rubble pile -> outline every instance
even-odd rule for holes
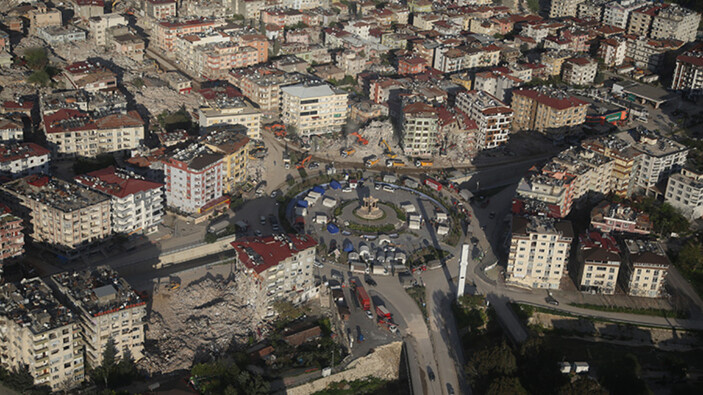
[[[242,274],[233,274],[228,278],[207,276],[176,289],[161,288],[154,295],[146,333],[145,356],[138,364],[152,374],[166,373],[181,369],[189,369],[197,355],[219,353],[225,350],[232,340],[243,341],[250,333],[255,332],[266,312],[265,291],[260,290],[249,278]]]
[[[358,138],[350,133],[349,133],[345,139],[339,140],[330,140],[320,144],[320,148],[325,150],[334,157],[338,156],[343,148],[354,148],[356,152],[353,157],[358,160],[371,155],[376,155],[380,157],[383,154],[385,147],[381,142],[384,138],[393,151],[399,154],[403,152],[398,145],[398,141],[394,134],[394,130],[390,120],[384,121],[373,121],[363,129],[358,130],[359,135],[368,141],[368,145],[363,145],[358,143]]]
[[[159,87],[154,86],[144,87],[138,89],[131,85],[127,88],[134,96],[137,103],[143,105],[153,116],[157,116],[166,110],[170,112],[177,111],[182,105],[189,111],[197,109],[200,105],[203,97],[196,93],[181,94],[167,86]]]

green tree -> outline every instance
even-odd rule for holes
[[[487,395],[502,395],[506,394],[517,395],[527,395],[528,393],[516,377],[512,377],[500,376],[492,381],[488,388],[486,392]]]
[[[207,243],[213,243],[217,241],[218,240],[218,236],[214,233],[210,232],[208,232],[205,234],[204,241]]]
[[[527,1],[529,10],[534,13],[538,13],[540,9],[539,0],[529,0]]]
[[[278,300],[273,303],[274,308],[278,314],[278,320],[283,323],[286,323],[296,319],[303,314],[303,310],[295,305],[291,302],[286,300]]]
[[[48,64],[48,57],[45,49],[40,47],[35,47],[29,48],[24,52],[24,59],[26,62],[28,67],[33,70],[43,70]]]
[[[581,376],[572,382],[570,381],[557,390],[557,395],[608,395],[607,391],[601,387],[597,380],[588,376]]]
[[[50,76],[46,71],[42,69],[43,70],[36,70],[27,78],[27,82],[36,85],[43,86],[47,86],[51,80]]]
[[[703,269],[702,260],[703,262],[703,254],[702,250],[703,246],[698,242],[693,240],[688,240],[678,254],[676,262],[682,268],[688,271],[695,272]]]

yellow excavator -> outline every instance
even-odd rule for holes
[[[395,159],[397,156],[397,154],[393,153],[389,145],[385,139],[381,139],[381,144],[384,145],[385,145],[385,150],[384,154],[389,158],[391,159]]]

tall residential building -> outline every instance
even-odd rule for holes
[[[695,220],[703,216],[703,174],[689,169],[683,168],[681,173],[673,174],[669,177],[665,195],[665,202],[677,208],[690,220]]]
[[[703,47],[699,47],[676,57],[676,65],[672,80],[671,89],[685,92],[691,95],[696,96],[703,94]]]
[[[49,174],[50,152],[49,150],[34,143],[14,143],[0,146],[0,175],[12,178],[17,178],[32,174]]]
[[[404,154],[410,156],[427,157],[431,157],[437,153],[439,148],[438,133],[438,116],[437,109],[423,102],[416,102],[405,106],[402,110],[401,127],[401,144]]]
[[[564,127],[572,127],[585,122],[588,107],[588,103],[577,98],[565,92],[544,87],[531,89],[518,89],[513,91],[512,107],[515,112],[513,123],[513,130],[534,130],[542,132],[548,129]]]
[[[108,41],[108,29],[119,26],[127,26],[127,20],[123,15],[112,13],[111,14],[107,14],[90,18],[89,23],[89,33],[92,40],[99,46],[105,46]]]
[[[169,22],[171,21],[162,21],[154,26],[152,37],[154,38],[155,46],[167,54],[174,55],[173,51],[176,38],[185,34],[193,34],[216,28],[225,24],[224,21],[217,21],[205,19],[195,19],[193,20]]]
[[[641,0],[616,0],[605,5],[604,8],[602,20],[603,24],[618,27],[622,29],[626,29],[629,21],[630,14],[637,9],[647,4]]]
[[[104,349],[110,339],[112,339],[118,352],[117,358],[123,358],[128,351],[136,362],[143,357],[146,314],[146,304],[129,284],[112,269],[107,266],[99,266],[88,270],[59,273],[51,276],[51,286],[56,289],[62,298],[78,313],[85,349],[85,357],[90,366],[99,366],[102,362]]]
[[[580,56],[567,59],[562,66],[563,73],[562,80],[568,84],[575,85],[589,86],[593,84],[598,68],[598,64],[596,60],[585,56]]]
[[[549,18],[557,18],[568,17],[570,16],[575,17],[577,14],[578,5],[585,0],[551,0],[549,15]]]
[[[40,278],[24,279],[18,283],[5,283],[0,288],[0,360],[3,366],[10,370],[17,370],[26,366],[36,386],[47,385],[54,391],[69,390],[81,384],[85,377],[84,348],[80,335],[81,329],[71,309],[58,301],[51,290]]]
[[[679,170],[685,164],[689,149],[685,145],[645,129],[641,129],[631,133],[625,132],[621,132],[616,135],[619,139],[629,144],[637,151],[641,154],[633,173],[633,187],[637,190],[645,192],[646,194],[653,193],[655,185],[665,180],[671,174]]]
[[[136,111],[130,111],[126,113],[119,113],[93,117],[83,111],[68,109],[63,109],[43,117],[44,132],[48,143],[51,148],[59,157],[90,156],[95,156],[102,153],[108,153],[136,149],[144,139],[145,127],[144,121]]]
[[[22,219],[8,212],[4,212],[2,205],[0,205],[0,275],[3,270],[2,268],[3,262],[21,256],[24,252],[24,239]]]
[[[250,140],[245,134],[224,130],[214,130],[201,139],[202,144],[219,154],[223,155],[223,168],[224,172],[223,181],[223,193],[230,194],[234,193],[236,185],[244,182],[247,176],[248,150],[248,144]]]
[[[627,28],[627,33],[643,37],[650,37],[650,33],[653,20],[660,10],[668,5],[663,3],[659,4],[653,3],[655,4],[648,4],[632,12],[630,18]]]
[[[491,149],[507,143],[509,136],[513,114],[513,110],[494,96],[483,91],[472,90],[458,94],[456,98],[456,106],[471,119],[475,121],[478,128],[478,135],[476,139],[477,149]]]
[[[568,221],[536,216],[524,217],[513,216],[513,221],[509,255],[506,273],[506,282],[531,288],[539,288],[558,289],[562,278],[566,271],[570,249],[573,238],[572,224]]]
[[[26,177],[3,184],[0,188],[8,197],[8,203],[25,221],[28,233],[35,243],[40,243],[49,247],[58,252],[62,257],[73,258],[93,244],[111,235],[110,205],[109,198],[77,184],[46,176],[31,175]]]
[[[0,141],[4,144],[8,142],[16,142],[23,141],[23,125],[17,121],[7,118],[2,117],[0,120]]]
[[[189,214],[201,214],[228,203],[228,199],[223,196],[223,182],[224,176],[223,155],[215,152],[203,145],[196,143],[186,148],[173,152],[171,156],[163,160],[166,189],[166,202],[168,206]]]
[[[146,14],[147,16],[156,20],[164,20],[176,17],[177,8],[176,7],[176,0],[144,0]]]
[[[523,80],[515,76],[511,73],[507,73],[496,70],[490,70],[492,71],[479,72],[475,74],[474,81],[474,89],[478,91],[483,91],[493,96],[502,101],[508,101],[511,95],[512,89],[523,84]]]
[[[211,127],[221,125],[244,125],[247,129],[247,136],[253,140],[259,140],[260,138],[262,112],[241,98],[235,97],[217,100],[198,108],[199,124],[201,131],[206,130]]]
[[[341,130],[347,119],[349,111],[348,98],[348,93],[334,88],[327,84],[296,84],[281,88],[282,95],[281,118],[285,124],[294,126],[301,136],[306,136],[336,132]]]
[[[580,290],[585,292],[610,295],[614,294],[617,287],[618,277],[621,263],[620,250],[615,239],[610,234],[602,234],[596,230],[583,234],[579,237],[578,264],[577,284]]]
[[[582,141],[582,147],[608,157],[614,161],[611,183],[612,189],[615,194],[622,197],[629,196],[633,191],[634,184],[633,181],[637,163],[640,152],[636,150],[628,143],[612,135],[596,139]]]
[[[597,52],[597,57],[603,59],[604,65],[607,67],[613,67],[622,65],[625,60],[627,45],[627,41],[623,38],[619,36],[615,36],[599,41]]]
[[[306,77],[299,73],[287,73],[278,69],[268,66],[255,66],[242,69],[237,69],[233,70],[228,74],[227,79],[230,83],[240,89],[242,93],[250,100],[258,105],[260,110],[264,112],[277,114],[280,110],[282,99],[281,87],[292,85],[302,82]]]
[[[585,0],[587,1],[580,2],[577,6],[577,17],[581,19],[589,19],[594,20],[600,22],[602,18],[604,5],[610,2],[612,0]]]
[[[247,237],[239,239],[231,243],[235,253],[236,264],[244,269],[261,288],[266,290],[267,302],[271,311],[274,300],[286,300],[296,304],[302,303],[316,296],[317,292],[313,274],[313,267],[317,243],[310,235],[283,234],[263,237]]]
[[[697,32],[701,19],[701,14],[675,4],[670,4],[669,6],[660,10],[658,14],[653,18],[651,29],[651,37],[655,39],[672,39],[687,42],[691,42],[695,41]]]
[[[624,35],[627,42],[626,53],[626,60],[631,61],[636,67],[645,68],[651,71],[658,71],[663,65],[667,53],[679,49],[685,42],[672,39],[651,39],[644,37],[633,35]]]
[[[624,254],[624,264],[621,271],[621,281],[625,289],[629,295],[643,297],[661,297],[670,265],[670,262],[665,253],[661,245],[655,240],[636,239],[624,239],[623,243],[625,247],[623,250]]]
[[[631,207],[620,203],[612,203],[604,201],[592,209],[591,214],[591,226],[605,233],[609,233],[613,232],[618,233],[638,234],[645,235],[650,233],[652,228],[652,224],[648,215],[637,211]]]
[[[104,193],[110,197],[111,203],[112,231],[116,233],[128,234],[141,233],[149,233],[156,230],[164,214],[164,184],[148,181],[137,175],[110,166],[110,167],[85,174],[76,177],[75,181],[91,189]]]

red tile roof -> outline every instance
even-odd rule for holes
[[[575,97],[569,95],[565,93],[559,97],[536,90],[530,89],[518,89],[513,92],[513,95],[518,95],[530,98],[549,107],[559,110],[586,105],[588,105],[588,103]]]
[[[0,145],[0,162],[9,162],[31,156],[34,157],[36,156],[49,155],[50,151],[47,149],[34,143],[22,143],[18,144],[6,144]]]
[[[44,125],[47,133],[62,133],[68,131],[77,131],[97,129],[97,130],[118,128],[123,127],[130,127],[143,126],[144,122],[136,111],[130,111],[126,114],[111,114],[98,119],[92,119],[88,114],[78,110],[70,109],[62,109],[52,114],[44,116]]]
[[[149,181],[131,176],[122,172],[118,172],[112,165],[110,167],[75,177],[75,181],[88,187],[116,197],[121,198],[141,192],[161,188],[164,184]]]
[[[698,66],[703,66],[703,52],[687,52],[677,57],[676,60],[685,63],[687,63]]]
[[[272,236],[262,237],[245,237],[231,243],[239,260],[249,269],[253,270],[259,274],[272,267],[277,265],[281,262],[297,253],[316,246],[317,242],[310,235],[302,235],[288,234],[287,240],[276,239]]]

